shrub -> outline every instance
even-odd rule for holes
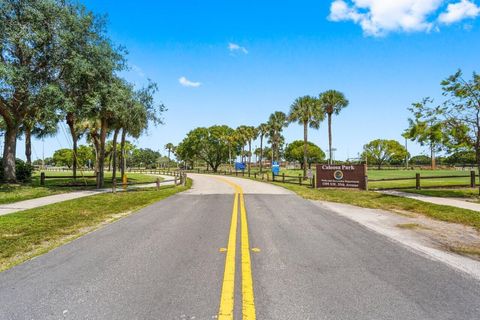
[[[30,182],[32,178],[33,170],[34,169],[32,165],[27,164],[27,163],[20,159],[16,159],[16,176],[17,182],[25,183],[26,182]],[[4,175],[3,160],[4,159],[0,158],[0,181],[4,181]]]

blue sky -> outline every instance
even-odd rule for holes
[[[334,119],[334,146],[338,149],[336,157],[340,159],[356,156],[367,142],[375,138],[401,139],[401,134],[408,124],[408,105],[426,96],[440,97],[440,81],[460,68],[469,75],[475,70],[480,72],[480,30],[477,2],[465,0],[352,0],[220,1],[173,0],[150,1],[86,0],[85,5],[94,12],[108,14],[109,34],[115,43],[125,45],[129,52],[128,59],[132,69],[123,76],[140,87],[148,77],[158,83],[160,89],[157,98],[170,109],[164,116],[167,125],[152,128],[137,143],[142,147],[147,147],[164,152],[163,147],[167,142],[179,143],[193,127],[226,124],[233,127],[243,124],[256,125],[265,121],[273,111],[287,111],[295,98],[306,94],[317,95],[328,88],[343,91],[351,103],[343,113]],[[70,146],[61,130],[59,136],[45,141],[45,156],[51,155],[55,149]],[[317,131],[311,131],[310,140],[326,150],[328,145],[326,123]],[[302,128],[293,123],[285,132],[287,142],[302,138]],[[34,144],[34,159],[42,155],[42,142]],[[411,146],[414,154],[424,151],[420,146]],[[18,155],[23,156],[23,142],[19,141]],[[178,81],[183,76],[183,85]]]

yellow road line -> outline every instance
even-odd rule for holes
[[[254,298],[253,281],[251,266],[251,262],[249,238],[247,216],[243,191],[240,186],[226,179],[218,178],[216,179],[226,183],[233,187],[235,191],[235,198],[227,252],[224,279],[222,290],[220,310],[218,318],[226,320],[233,320],[234,296],[235,262],[236,232],[237,228],[238,199],[240,204],[241,226],[241,256],[242,278],[242,310],[243,320],[256,320],[256,314]],[[233,255],[229,255],[233,249]],[[233,259],[233,263],[229,258]]]
[[[249,240],[247,217],[243,192],[240,195],[241,226],[241,235],[242,277],[242,297],[243,303],[242,314],[244,320],[255,320],[256,316],[254,299],[253,282],[251,267],[250,247]]]
[[[220,304],[218,319],[223,320],[233,320],[234,302],[235,269],[236,241],[238,214],[238,200],[239,196],[236,192],[234,200],[232,216],[226,258],[224,276]]]

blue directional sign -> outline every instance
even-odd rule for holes
[[[272,174],[276,176],[279,175],[280,171],[280,166],[278,162],[274,161],[272,165]]]
[[[244,163],[236,162],[235,165],[235,170],[238,171],[244,171],[246,168],[246,164]]]

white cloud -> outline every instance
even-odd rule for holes
[[[447,6],[447,10],[439,16],[439,21],[445,24],[451,24],[465,19],[477,17],[480,13],[480,8],[474,3],[469,0],[462,0],[461,2],[455,3],[451,3]]]
[[[229,43],[228,45],[228,49],[232,52],[241,52],[245,54],[248,54],[248,50],[246,48],[235,43]]]
[[[179,78],[179,82],[182,86],[187,87],[191,87],[196,88],[201,86],[201,83],[199,82],[193,82],[187,79],[187,78],[183,76]]]
[[[334,0],[331,5],[329,19],[332,21],[351,21],[360,25],[366,35],[377,36],[385,35],[391,32],[427,32],[433,30],[438,21],[445,23],[451,23],[459,21],[468,17],[474,17],[479,14],[477,6],[470,0],[455,0],[456,3],[446,0]],[[447,11],[439,16],[439,10],[448,3]]]

